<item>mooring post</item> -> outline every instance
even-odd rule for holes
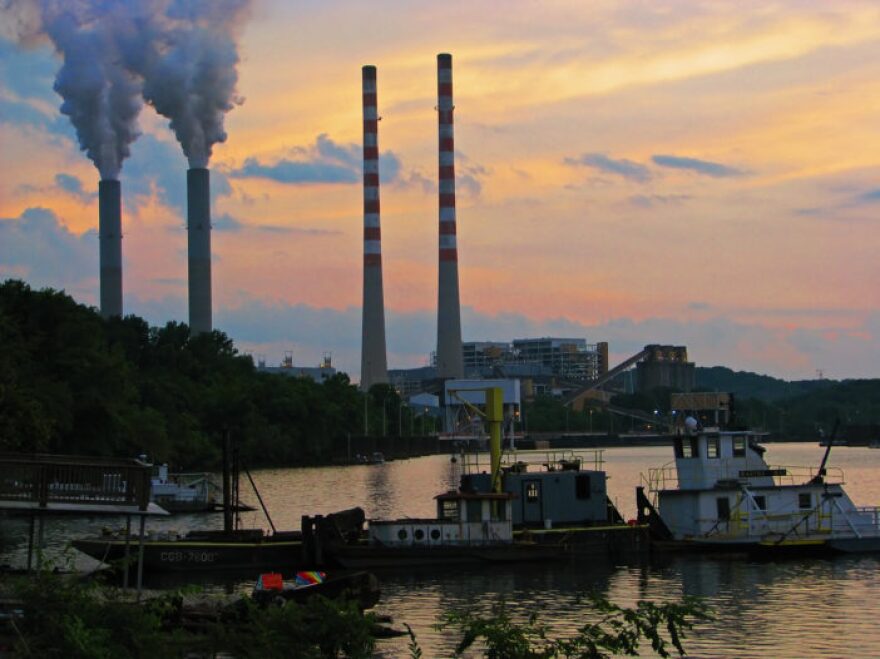
[[[126,589],[129,587],[129,577],[130,563],[129,559],[130,555],[130,543],[131,521],[131,516],[126,514],[126,533],[125,540],[124,559],[123,564],[124,568],[123,583],[123,588]]]
[[[141,592],[142,588],[143,574],[144,541],[145,523],[145,516],[141,514],[140,519],[139,542],[138,556],[137,579],[137,599],[140,600]]]

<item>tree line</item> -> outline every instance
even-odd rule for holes
[[[0,284],[0,450],[125,457],[147,454],[152,460],[183,469],[210,469],[219,466],[224,438],[229,435],[246,464],[254,466],[307,464],[326,461],[333,443],[350,435],[379,434],[397,435],[426,425],[411,417],[417,412],[405,406],[392,386],[376,385],[366,397],[341,373],[322,382],[258,371],[249,355],[240,354],[222,331],[193,335],[186,324],[171,322],[156,328],[137,316],[107,319],[63,293],[51,289],[34,290],[22,281],[8,280]]]

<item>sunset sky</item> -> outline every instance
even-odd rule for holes
[[[362,262],[361,65],[377,65],[382,167],[382,229],[389,368],[424,365],[436,344],[437,182],[436,54],[453,54],[459,257],[463,340],[501,340],[539,336],[571,336],[610,343],[613,363],[649,343],[685,344],[698,366],[722,365],[789,378],[880,377],[880,4],[873,2],[549,2],[300,2],[256,0],[240,33],[238,94],[245,100],[225,117],[228,139],[212,155],[215,326],[233,337],[238,347],[276,363],[291,349],[297,364],[316,366],[323,352],[332,352],[334,365],[358,380]],[[61,61],[47,42],[21,47],[8,34],[0,40],[0,277],[21,277],[34,286],[64,289],[82,303],[98,303],[97,170],[81,151],[52,84]],[[141,134],[123,167],[124,309],[157,324],[186,318],[185,159],[166,121],[147,105],[140,114]]]

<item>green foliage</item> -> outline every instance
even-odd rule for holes
[[[371,614],[362,614],[354,602],[334,602],[317,595],[304,605],[288,602],[281,606],[260,607],[248,598],[240,600],[213,619],[204,617],[196,628],[183,625],[183,598],[174,592],[138,604],[122,591],[43,571],[32,577],[19,579],[14,585],[14,593],[22,602],[23,615],[15,621],[15,656],[75,659],[107,659],[214,656],[218,653],[242,658],[255,657],[266,659],[293,657],[311,658],[344,656],[355,659],[371,657],[376,642],[371,632],[376,622]]]
[[[363,397],[342,373],[319,384],[311,380],[257,372],[250,357],[239,355],[228,337],[218,331],[193,337],[185,324],[170,322],[159,329],[134,316],[104,320],[93,310],[76,303],[67,295],[51,290],[33,291],[23,282],[10,280],[0,284],[0,450],[65,453],[125,457],[147,453],[152,459],[181,469],[217,467],[223,438],[228,432],[248,466],[293,464],[328,460],[333,442],[363,431]],[[389,431],[397,429],[399,400],[393,390],[371,396],[372,406],[385,404]],[[381,406],[371,414],[381,425]]]
[[[166,653],[166,649],[179,640],[181,634],[164,630],[162,626],[162,612],[167,606],[166,600],[155,600],[140,607],[124,601],[119,591],[60,577],[48,572],[41,572],[30,578],[17,581],[14,594],[23,601],[24,614],[16,623],[18,634],[15,656],[53,657],[77,659],[94,658],[173,656]]]
[[[548,395],[538,395],[533,401],[525,403],[523,407],[522,416],[526,430],[530,432],[558,431],[563,432],[607,432],[611,426],[608,413],[598,408],[592,408],[592,415],[589,407],[585,407],[581,412],[564,405],[561,399]]]
[[[494,605],[489,615],[481,615],[471,610],[450,613],[438,628],[458,627],[463,637],[455,651],[459,657],[476,643],[482,644],[484,656],[490,659],[530,659],[564,657],[592,659],[623,655],[636,656],[643,640],[649,642],[654,653],[662,657],[669,657],[672,650],[685,654],[682,641],[695,622],[712,619],[706,608],[697,598],[685,597],[682,601],[660,604],[639,600],[635,608],[625,608],[612,603],[602,596],[593,594],[588,597],[590,606],[584,613],[596,619],[585,624],[572,636],[554,639],[549,636],[549,628],[538,620],[537,614],[532,614],[525,623],[515,621],[503,602]]]
[[[242,658],[299,657],[305,658],[336,657],[366,658],[371,656],[376,642],[371,632],[375,623],[373,614],[362,614],[355,603],[346,601],[336,602],[318,596],[311,598],[304,606],[289,602],[281,606],[260,607],[250,600],[240,600],[234,615],[214,632],[215,644],[233,656]]]

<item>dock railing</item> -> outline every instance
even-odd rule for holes
[[[48,508],[61,509],[70,504],[77,504],[89,506],[115,506],[143,512],[147,510],[150,498],[151,466],[134,459],[125,460],[56,455],[30,454],[0,454],[0,504],[10,508],[39,510]]]

